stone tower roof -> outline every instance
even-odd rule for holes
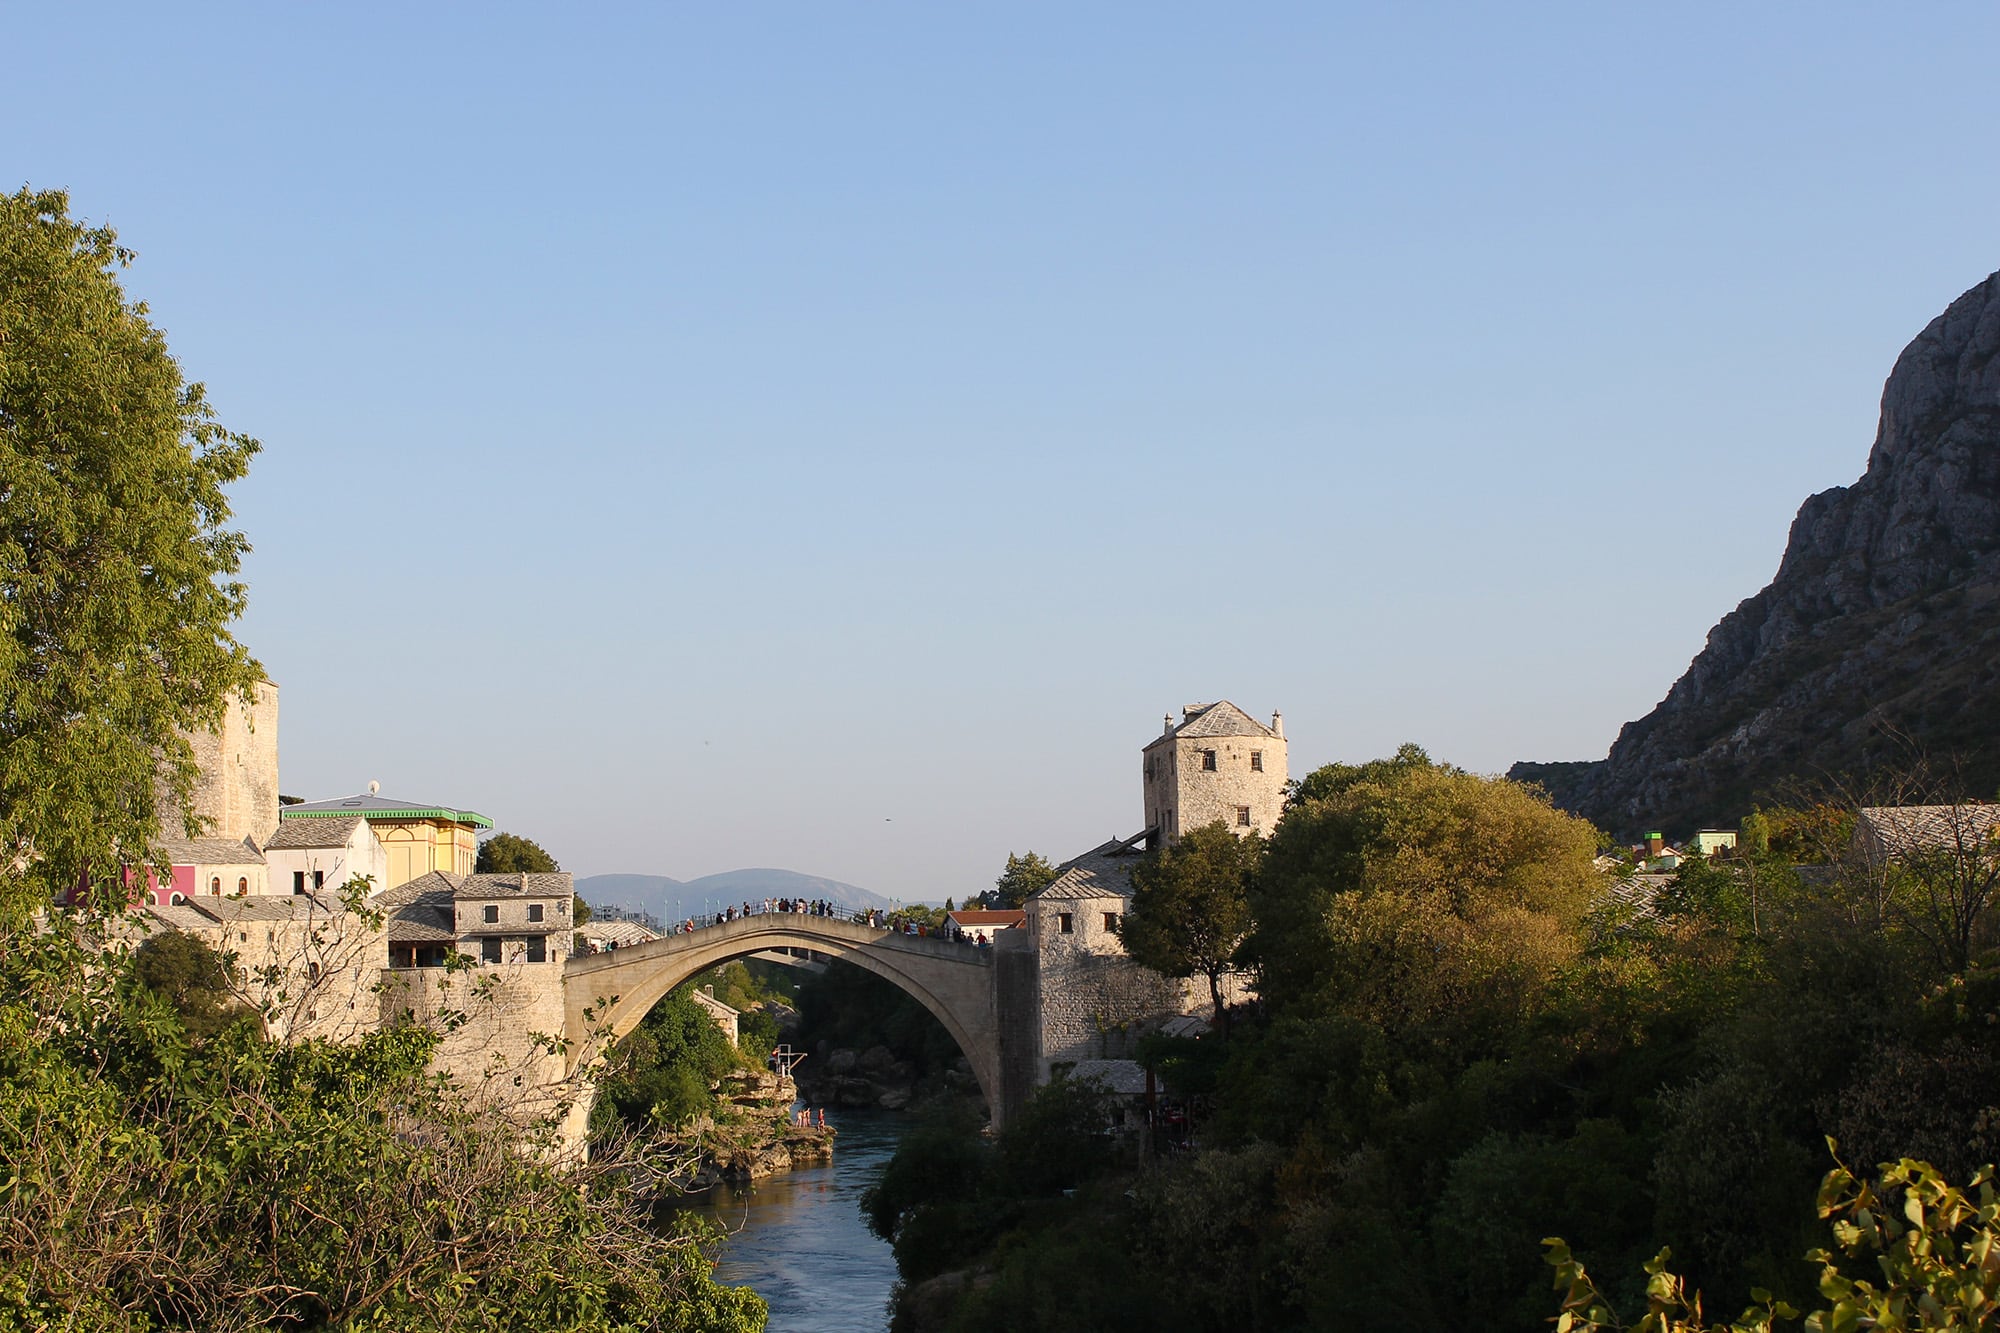
[[[1254,737],[1277,737],[1277,732],[1252,718],[1231,702],[1225,700],[1207,704],[1190,705],[1183,708],[1183,722],[1166,734],[1171,737],[1198,738],[1233,736]]]

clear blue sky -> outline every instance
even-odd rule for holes
[[[1882,381],[1902,344],[2000,261],[1991,71],[2000,11],[1991,5],[1589,5],[1518,6],[632,5],[19,6],[9,13],[0,184],[69,188],[77,214],[113,224],[141,257],[127,277],[230,423],[266,444],[237,498],[254,600],[242,633],[283,689],[283,786],[315,799],[361,789],[477,807],[585,874],[790,866],[906,897],[962,896],[989,883],[1010,848],[1064,857],[1140,824],[1139,752],[1169,708],[1217,697],[1286,716],[1295,772],[1416,742],[1468,768],[1597,755],[1681,673],[1712,622],[1772,576],[1798,502],[1863,470]]]

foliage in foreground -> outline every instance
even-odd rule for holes
[[[1867,1183],[1840,1166],[1824,1177],[1818,1196],[1819,1217],[1830,1220],[1837,1250],[1815,1249],[1805,1257],[1819,1269],[1818,1290],[1825,1304],[1802,1317],[1806,1333],[1838,1333],[1866,1329],[1972,1330],[2000,1326],[2000,1201],[1996,1201],[1991,1166],[1979,1169],[1964,1190],[1953,1186],[1931,1165],[1907,1158],[1884,1167],[1878,1179]],[[1563,1240],[1544,1241],[1563,1299],[1555,1325],[1559,1333],[1633,1329],[1637,1333],[1770,1333],[1801,1317],[1799,1311],[1761,1290],[1751,1294],[1756,1304],[1731,1324],[1704,1322],[1700,1297],[1666,1267],[1671,1254],[1664,1249],[1647,1265],[1646,1314],[1630,1326],[1619,1322],[1610,1304]]]
[[[420,1027],[380,1031],[353,1045],[270,1043],[246,1020],[195,1036],[165,994],[138,979],[130,955],[101,953],[55,934],[0,934],[0,1329],[758,1330],[764,1321],[759,1297],[714,1283],[709,1237],[685,1225],[656,1229],[641,1194],[648,1177],[637,1160],[616,1154],[563,1170],[501,1116],[470,1114],[450,1086],[425,1073],[436,1037]]]

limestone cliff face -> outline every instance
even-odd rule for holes
[[[1866,472],[1855,484],[1812,495],[1801,507],[1775,580],[1720,621],[1688,670],[1650,715],[1625,725],[1606,759],[1589,765],[1516,765],[1516,775],[1544,782],[1560,803],[1621,834],[1658,826],[1680,833],[1700,823],[1733,822],[1756,800],[1782,796],[1788,783],[1863,772],[1904,759],[1903,736],[1933,756],[1962,759],[1974,794],[1989,795],[2000,785],[2000,460],[2000,273],[1959,297],[1902,352],[1886,384],[1877,435]]]

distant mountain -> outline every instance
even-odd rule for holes
[[[665,876],[634,874],[604,874],[576,880],[576,893],[590,904],[615,906],[652,913],[664,921],[717,913],[732,905],[740,907],[745,901],[760,903],[764,898],[824,899],[854,910],[891,909],[893,901],[860,887],[834,880],[777,868],[754,868],[722,872],[683,882]]]
[[[1815,494],[1802,504],[1773,582],[1720,621],[1687,671],[1650,715],[1625,725],[1606,759],[1582,764],[1518,764],[1510,775],[1544,784],[1558,803],[1623,836],[1655,828],[1679,835],[1707,822],[1731,825],[1757,801],[1783,795],[1786,783],[1900,767],[1912,748],[1961,767],[1966,794],[1987,795],[2000,783],[2000,273],[1959,297],[1903,350],[1884,388],[1878,433],[1864,474],[1855,484]]]

